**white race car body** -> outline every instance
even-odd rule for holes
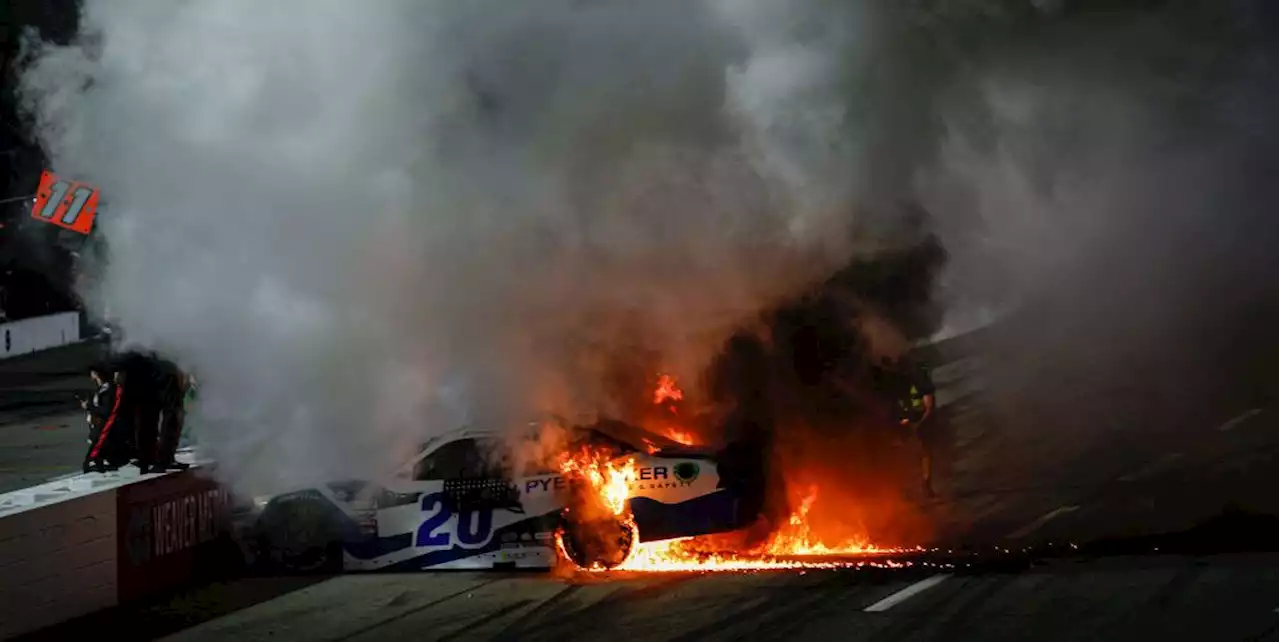
[[[430,441],[405,469],[396,483],[381,485],[360,481],[338,482],[266,499],[247,521],[252,551],[270,557],[277,548],[299,553],[325,544],[332,553],[340,549],[343,570],[379,570],[549,568],[555,563],[554,534],[559,522],[567,481],[558,474],[546,472],[513,478],[467,474],[467,462],[475,462],[484,442],[496,436],[474,431],[462,431]],[[651,454],[635,451],[636,477],[631,483],[630,506],[638,524],[641,542],[725,531],[743,527],[756,517],[754,505],[722,484],[714,457],[702,450],[673,446]]]

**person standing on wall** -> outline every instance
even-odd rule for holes
[[[158,360],[161,365],[161,401],[159,442],[155,467],[160,470],[184,470],[188,468],[188,464],[177,462],[175,456],[179,441],[182,435],[185,417],[184,405],[188,381],[188,376],[174,364],[166,360]]]
[[[120,425],[126,423],[121,413],[122,389],[118,384],[110,380],[109,369],[100,365],[90,368],[90,376],[97,388],[91,399],[80,399],[80,406],[87,411],[87,419],[90,427],[87,452],[82,467],[83,472],[116,470],[128,459],[127,442],[128,427]]]
[[[160,413],[160,401],[158,391],[156,367],[151,356],[138,352],[129,352],[121,357],[117,374],[124,389],[121,412],[132,420],[134,451],[138,468],[144,473],[154,472],[157,454]]]
[[[185,377],[182,409],[184,418],[178,446],[178,450],[193,448],[196,443],[196,438],[190,421],[187,420],[197,400],[199,392],[199,383],[194,374],[184,373]]]

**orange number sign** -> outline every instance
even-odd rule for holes
[[[61,178],[45,169],[42,173],[32,212],[32,217],[86,235],[90,233],[98,204],[98,191],[90,186]]]

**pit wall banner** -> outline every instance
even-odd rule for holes
[[[231,508],[231,495],[211,479],[208,468],[200,468],[200,474],[190,471],[181,474],[161,476],[117,489],[117,561],[119,600],[124,603],[188,584],[216,572],[222,555],[227,553]]]
[[[13,493],[34,494],[33,501],[0,513],[0,627],[0,640],[13,638],[104,610],[219,577],[230,566],[228,556],[240,554],[229,536],[231,505],[229,493],[210,478],[208,465],[190,470],[120,482],[98,479],[103,488],[89,488],[92,474],[58,484],[86,487],[79,491],[60,493],[38,487]]]

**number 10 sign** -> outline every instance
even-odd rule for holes
[[[90,186],[61,178],[45,169],[42,173],[32,212],[33,218],[87,235],[91,230],[98,203],[98,191]]]

